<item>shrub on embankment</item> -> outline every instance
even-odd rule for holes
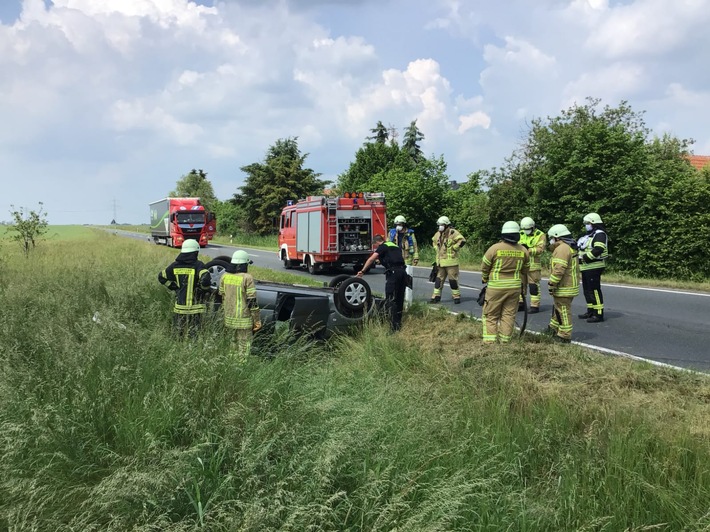
[[[375,324],[359,335],[319,345],[282,336],[259,346],[257,355],[242,364],[226,355],[227,344],[214,323],[196,343],[173,341],[169,331],[171,294],[157,283],[156,275],[176,253],[137,241],[104,238],[42,247],[28,261],[4,245],[0,287],[0,493],[0,530],[317,530],[621,530],[625,529],[698,530],[710,528],[710,387],[705,377],[638,364],[540,340],[483,349],[477,322],[417,307],[408,317],[403,332],[393,336]]]

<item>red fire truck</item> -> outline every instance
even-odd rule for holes
[[[347,193],[338,197],[312,196],[296,201],[290,200],[282,210],[278,242],[279,246],[279,256],[286,268],[305,266],[310,274],[351,264],[355,272],[359,270],[372,252],[372,238],[378,234],[385,236],[387,230],[385,193]]]

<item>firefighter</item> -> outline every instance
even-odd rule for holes
[[[549,293],[553,297],[554,307],[548,330],[553,335],[553,340],[563,343],[570,343],[572,335],[572,299],[579,294],[577,244],[565,225],[557,224],[550,228],[548,232],[550,247],[552,251],[551,268],[548,284]]]
[[[608,252],[608,238],[601,217],[596,213],[589,213],[583,218],[586,232],[578,241],[579,259],[579,267],[582,277],[583,291],[587,306],[587,311],[577,317],[584,319],[589,323],[604,322],[604,303],[601,288],[601,277],[605,269]]]
[[[382,263],[386,270],[385,295],[385,308],[389,318],[392,332],[400,331],[402,318],[407,277],[406,267],[401,248],[393,242],[389,241],[385,242],[381,235],[376,235],[373,240],[376,248],[363,267],[356,275],[361,278],[377,259]]]
[[[198,258],[200,246],[196,240],[188,239],[182,244],[181,251],[174,262],[159,273],[158,278],[159,282],[175,292],[176,300],[173,309],[173,328],[175,333],[181,337],[189,336],[193,338],[196,334],[206,310],[204,299],[205,294],[209,291],[211,277],[209,272]]]
[[[407,220],[404,216],[399,215],[394,218],[395,227],[390,229],[386,240],[396,244],[401,248],[406,267],[407,274],[413,275],[413,266],[417,266],[419,260],[418,247],[415,235],[413,230],[408,228]],[[413,293],[410,288],[406,288],[405,293],[405,299],[407,306],[411,305],[413,298]]]
[[[400,215],[394,218],[395,227],[390,229],[386,240],[395,243],[401,248],[404,260],[406,265],[410,265],[417,266],[419,260],[418,247],[415,235],[413,230],[408,228],[407,221],[404,216]]]
[[[432,242],[436,256],[436,264],[438,270],[433,293],[429,303],[440,303],[443,285],[448,277],[454,303],[460,305],[460,290],[458,282],[459,276],[459,250],[465,245],[466,241],[464,237],[455,228],[451,227],[451,223],[448,217],[442,216],[437,221],[438,226],[438,231],[432,238]]]
[[[547,245],[547,240],[544,232],[536,228],[534,220],[530,217],[524,217],[520,223],[521,230],[520,235],[520,244],[527,248],[530,256],[530,267],[527,282],[530,295],[530,304],[529,313],[538,313],[540,309],[541,294],[540,290],[541,270],[541,265],[540,256],[544,252]],[[525,300],[521,299],[518,310],[524,310]]]
[[[248,273],[248,265],[252,263],[247,252],[242,250],[234,251],[229,267],[221,277],[218,291],[222,299],[222,306],[224,317],[224,326],[233,331],[232,342],[233,353],[244,358],[249,353],[253,337],[253,333],[261,329],[260,312],[257,301],[256,287],[252,275]]]
[[[482,311],[483,333],[483,343],[490,344],[497,342],[506,343],[511,340],[515,324],[515,315],[520,296],[526,297],[529,268],[529,252],[523,245],[519,244],[520,234],[520,225],[514,221],[509,221],[504,223],[501,230],[501,241],[491,246],[484,255],[481,267],[483,284],[487,284],[485,300]]]

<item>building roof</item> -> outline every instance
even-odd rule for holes
[[[706,166],[710,164],[710,156],[698,155],[690,155],[688,157],[691,165],[697,169],[700,170]]]

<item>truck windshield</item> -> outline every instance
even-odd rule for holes
[[[177,222],[180,224],[185,224],[204,223],[205,219],[205,215],[204,212],[177,212]]]

